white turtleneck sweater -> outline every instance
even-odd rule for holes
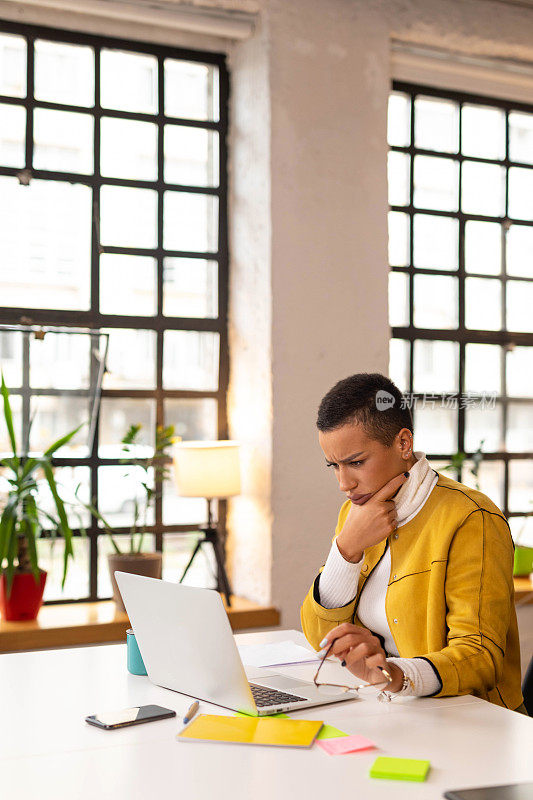
[[[422,658],[400,658],[385,614],[385,598],[390,577],[391,564],[390,551],[388,545],[383,557],[367,580],[359,600],[357,615],[362,624],[373,632],[383,637],[386,651],[392,655],[387,660],[397,664],[413,684],[402,691],[402,695],[423,696],[433,694],[439,690],[440,682],[430,664]],[[319,581],[320,602],[326,608],[339,608],[352,601],[356,594],[359,577],[364,557],[357,564],[346,561],[340,553],[335,539]],[[409,478],[401,487],[394,499],[396,505],[398,522],[394,536],[400,536],[398,529],[414,518],[427,500],[439,478],[431,468],[423,452],[418,451],[413,454],[417,460],[409,472]]]

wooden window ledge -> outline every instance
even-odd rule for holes
[[[514,577],[515,598],[515,602],[517,605],[528,604],[533,604],[533,578],[528,576],[526,577]]]
[[[109,601],[48,605],[41,607],[37,620],[16,622],[0,621],[0,653],[55,648],[53,647],[126,641],[126,630],[131,626],[125,612],[117,612],[114,601]],[[243,598],[233,597],[230,609],[226,608],[233,631],[250,628],[273,627],[279,625],[280,619],[279,611],[271,606],[261,606]]]

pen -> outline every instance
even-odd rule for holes
[[[198,710],[199,706],[199,702],[195,701],[190,707],[187,711],[185,717],[184,715],[183,721],[185,724],[191,721],[191,720],[194,716]]]

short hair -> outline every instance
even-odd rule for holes
[[[359,373],[341,380],[332,387],[320,402],[317,418],[317,428],[323,432],[330,431],[352,422],[360,423],[369,437],[378,441],[387,446],[392,445],[394,438],[401,429],[406,428],[413,432],[413,424],[411,412],[401,392],[390,379],[380,373]]]

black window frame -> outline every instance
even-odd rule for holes
[[[67,181],[91,186],[94,202],[98,203],[101,185],[112,185],[155,189],[158,193],[157,246],[148,251],[142,248],[100,246],[98,226],[93,218],[91,244],[91,305],[88,311],[6,307],[0,307],[0,325],[31,325],[47,327],[103,329],[123,328],[155,331],[156,338],[156,376],[155,389],[124,390],[120,389],[103,389],[102,398],[156,399],[156,425],[164,424],[164,399],[215,398],[218,409],[217,427],[219,440],[228,438],[227,395],[229,378],[228,309],[229,256],[228,251],[228,185],[227,162],[228,108],[230,81],[225,54],[78,32],[0,20],[0,32],[25,37],[27,44],[27,93],[25,98],[0,95],[0,102],[21,106],[26,109],[26,169],[30,169],[32,178]],[[33,169],[33,111],[35,107],[92,114],[95,121],[93,175]],[[34,100],[34,43],[37,38],[61,43],[91,46],[95,53],[95,105],[91,108]],[[99,312],[99,254],[108,252],[155,256],[157,266],[157,313],[150,317],[103,314]],[[102,178],[100,174],[100,138],[98,122],[102,116],[156,122],[158,126],[158,178],[154,181]],[[103,47],[156,56],[158,63],[158,112],[153,115],[107,109],[100,106],[100,53]],[[172,330],[217,332],[220,336],[218,389],[213,391],[164,389],[163,384],[163,332]],[[166,256],[207,259],[218,263],[218,316],[214,319],[163,316],[163,260]],[[163,180],[163,132],[165,123],[218,131],[219,187],[202,187],[168,183]],[[218,251],[205,253],[163,249],[163,191],[169,190],[219,197]],[[164,58],[169,58],[211,65],[218,68],[219,84],[219,121],[202,121],[166,116],[164,112]],[[88,592],[85,597],[48,600],[49,605],[110,599],[97,596],[98,541],[105,533],[93,518],[86,530],[89,541],[89,563]],[[98,454],[98,429],[91,452],[86,459],[54,458],[55,466],[89,466],[91,498],[98,498],[98,467],[121,464],[120,459],[101,458]],[[155,536],[155,550],[164,552],[164,538],[166,533],[189,533],[200,528],[201,524],[163,524],[162,498],[159,491],[155,504],[155,521],[147,530]],[[219,532],[225,538],[226,502],[218,501]],[[17,176],[22,168],[0,166],[0,176]],[[116,528],[119,537],[128,533],[128,528]],[[79,529],[73,535],[81,536]]]
[[[509,402],[531,404],[533,398],[513,397],[507,394],[506,377],[506,351],[516,346],[533,346],[533,332],[494,331],[467,329],[465,325],[465,278],[470,277],[489,277],[502,282],[502,319],[505,320],[506,286],[509,281],[522,279],[533,283],[533,274],[529,277],[508,276],[506,272],[505,249],[502,238],[502,271],[499,276],[468,273],[465,269],[465,221],[470,220],[499,222],[504,228],[515,222],[533,228],[533,221],[508,217],[509,197],[509,168],[515,166],[533,170],[533,165],[509,160],[509,112],[522,111],[533,115],[533,105],[495,97],[448,90],[400,81],[392,81],[391,91],[409,95],[411,100],[410,113],[410,144],[406,146],[389,145],[389,150],[410,155],[409,205],[389,205],[390,210],[409,214],[409,266],[389,266],[390,271],[407,274],[409,279],[409,325],[391,327],[391,338],[407,341],[409,345],[408,385],[406,389],[413,405],[413,417],[416,432],[416,401],[423,398],[423,393],[414,392],[414,340],[435,340],[455,342],[459,345],[458,370],[458,391],[441,393],[448,399],[458,401],[457,448],[471,458],[475,453],[465,450],[465,405],[459,399],[465,396],[465,346],[470,343],[493,344],[501,346],[502,390],[496,400],[502,404],[502,439],[505,440],[507,429],[507,410]],[[459,118],[459,141],[457,153],[428,150],[415,147],[415,97],[420,96],[456,101],[460,108],[465,104],[501,108],[506,114],[506,137],[505,158],[500,160],[461,155],[461,114]],[[461,210],[462,171],[460,167],[458,188],[459,206],[457,212],[415,207],[414,202],[414,155],[424,155],[456,160],[460,165],[465,161],[505,166],[505,214],[501,217],[467,213]],[[416,212],[459,220],[458,271],[414,267],[413,219]],[[414,276],[421,274],[458,277],[458,327],[454,329],[421,329],[414,326]],[[513,511],[509,510],[509,465],[514,461],[533,459],[533,451],[511,452],[505,449],[482,454],[484,460],[504,462],[504,477],[502,510],[507,518],[531,516],[532,510]],[[450,460],[452,453],[427,453],[434,461]],[[462,469],[457,470],[458,481],[462,480]]]

